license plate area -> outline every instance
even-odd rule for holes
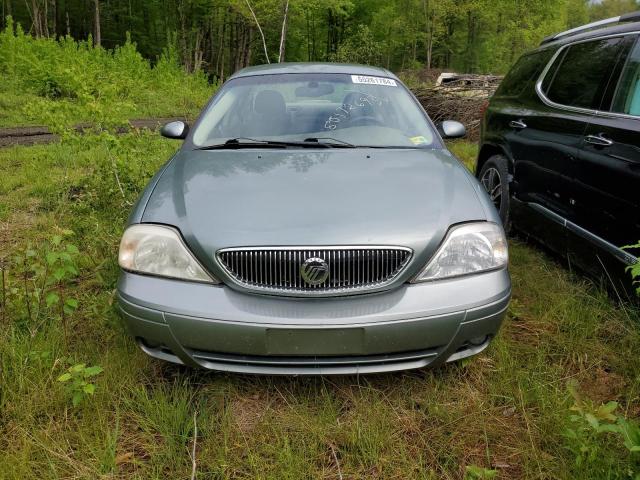
[[[301,356],[360,355],[364,353],[364,328],[325,329],[266,329],[266,350],[269,355],[292,355]]]

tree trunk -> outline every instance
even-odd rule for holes
[[[307,47],[307,61],[311,62],[311,50],[310,33],[310,29],[309,14],[308,10],[305,10],[306,29]]]
[[[2,18],[0,22],[0,26],[1,24],[3,28],[6,28],[7,24],[6,23],[6,18],[10,16],[12,17],[12,9],[11,0],[5,0],[7,1],[3,1],[2,6],[3,7]]]
[[[467,42],[465,56],[465,72],[475,72],[477,67],[475,42],[476,38],[477,24],[477,19],[472,11],[468,11],[467,18]]]
[[[238,25],[237,16],[235,14],[229,30],[229,49],[230,53],[229,66],[229,73],[233,74],[236,68],[238,45],[237,37],[238,29]]]
[[[455,31],[454,24],[454,19],[449,18],[447,22],[447,36],[444,44],[448,46],[445,55],[445,67],[448,68],[451,66],[451,56],[452,50],[450,46],[451,44],[451,40],[453,37]]]
[[[180,38],[179,36],[180,48],[180,53],[181,61],[186,71],[189,72],[191,67],[191,57],[190,53],[187,39],[187,35],[185,7],[185,2],[180,1],[177,8],[178,12],[179,20]]]
[[[48,0],[44,0],[42,14],[42,19],[41,19],[43,31],[44,36],[48,38],[49,37],[48,18]]]
[[[36,0],[31,0],[31,8],[26,4],[32,19],[32,28],[34,35],[38,38],[42,36],[42,30],[40,22],[40,11],[39,6]]]
[[[246,3],[255,22],[261,36],[265,55],[267,63],[271,63],[268,55],[265,37],[263,31],[259,22],[249,2],[249,0],[245,0]]]
[[[238,39],[237,43],[238,45],[238,49],[236,53],[236,59],[234,63],[234,70],[236,71],[244,68],[245,64],[244,65],[247,46],[248,29],[242,18],[239,15],[238,22]]]
[[[289,0],[286,1],[284,8],[284,16],[282,26],[278,62],[280,63],[284,61],[285,57],[286,40],[288,19]]]
[[[330,54],[332,50],[331,47],[332,43],[331,43],[333,23],[332,13],[331,9],[328,9],[327,14],[327,33],[326,52],[326,56],[325,60],[328,60]]]
[[[57,0],[51,0],[52,12],[52,29],[53,37],[57,39]]]
[[[251,61],[251,56],[252,50],[251,46],[253,41],[253,36],[254,30],[252,27],[248,26],[248,34],[245,53],[243,67],[246,67],[250,65]]]
[[[101,46],[101,40],[100,17],[100,9],[99,0],[94,0],[95,9],[94,22],[95,27],[94,46]]]
[[[193,68],[193,72],[197,72],[201,69],[203,61],[203,53],[201,48],[203,39],[203,32],[200,31],[196,32],[196,36],[194,50]]]
[[[209,34],[210,38],[210,53],[209,70],[215,80],[217,80],[217,76],[219,64],[218,54],[219,48],[219,42],[218,42],[221,19],[223,17],[224,11],[220,6],[215,6],[215,15],[211,18]]]
[[[232,11],[230,6],[225,15],[225,20],[223,21],[221,37],[220,52],[221,52],[220,57],[220,63],[219,78],[221,82],[224,82],[225,68],[225,56],[226,50],[225,46],[226,30],[228,14]]]
[[[317,59],[316,42],[316,35],[315,20],[315,16],[312,15],[311,22],[311,27],[312,31],[311,40],[312,43],[311,48],[311,60],[314,61]]]
[[[225,8],[222,18],[218,43],[218,52],[216,60],[216,76],[222,81],[223,66],[224,60],[224,49],[225,35],[226,21],[229,10]]]

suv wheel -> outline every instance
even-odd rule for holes
[[[509,218],[509,207],[510,209],[508,161],[503,155],[494,155],[487,160],[480,171],[479,178],[482,185],[487,192],[491,200],[495,206],[503,223],[506,232],[510,228]]]

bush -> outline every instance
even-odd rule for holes
[[[43,124],[58,128],[80,122],[89,122],[100,125],[121,124],[130,118],[165,116],[195,116],[214,89],[203,74],[188,74],[179,66],[175,52],[170,50],[165,51],[154,68],[140,53],[128,35],[126,43],[110,51],[94,45],[90,37],[87,41],[77,41],[68,36],[58,39],[34,38],[24,33],[20,25],[15,25],[9,16],[7,28],[0,33],[0,73],[4,81],[0,87],[0,97],[21,99],[18,101],[3,101],[4,107],[0,117],[0,124],[8,125],[29,124]]]

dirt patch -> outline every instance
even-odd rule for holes
[[[557,330],[557,325],[549,322],[541,321],[528,314],[528,309],[525,302],[521,302],[519,298],[514,296],[509,307],[506,319],[503,326],[503,332],[509,338],[521,344],[526,344],[535,347],[541,344],[544,338],[548,338],[556,334]]]
[[[586,372],[579,381],[580,391],[587,397],[597,404],[621,399],[626,383],[623,377],[602,367],[597,367]]]
[[[0,128],[0,148],[18,145],[25,146],[40,144],[52,143],[58,141],[60,137],[52,132],[46,126],[34,126],[30,127],[20,127]],[[121,134],[137,129],[147,129],[154,130],[166,123],[173,121],[180,120],[185,121],[185,118],[177,117],[172,117],[168,118],[138,119],[129,120],[129,126],[118,128],[116,131]],[[93,126],[89,124],[80,124],[73,127],[76,132],[83,133],[94,130]]]
[[[244,434],[251,433],[260,422],[269,406],[269,402],[265,399],[261,398],[259,393],[248,396],[236,396],[230,403],[230,409],[235,423],[238,429]]]
[[[23,236],[24,232],[34,225],[35,221],[35,213],[39,205],[38,201],[34,199],[30,201],[24,210],[10,214],[8,219],[4,222],[0,222],[0,262],[18,245],[24,245],[24,240]]]

